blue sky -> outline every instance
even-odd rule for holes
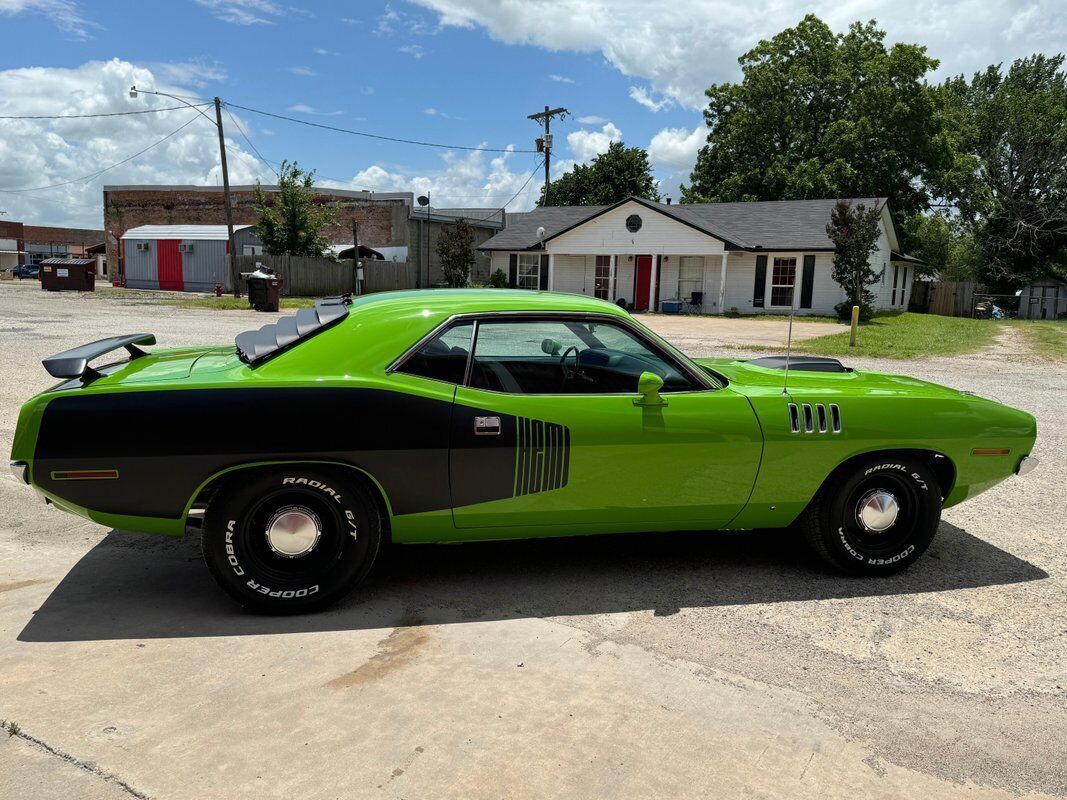
[[[108,0],[0,0],[0,114],[82,113],[143,108],[170,102],[125,96],[130,82],[271,111],[315,122],[388,135],[460,145],[531,149],[539,129],[525,117],[546,104],[567,106],[573,116],[556,125],[555,172],[600,153],[613,138],[648,148],[665,193],[676,196],[702,141],[702,91],[709,83],[737,78],[736,56],[759,39],[795,22],[811,8],[839,30],[854,17],[877,17],[893,39],[922,42],[946,62],[941,73],[968,71],[1064,42],[1064,23],[1051,2],[1007,2],[991,10],[987,4],[958,0],[936,4],[872,0],[845,7],[778,0],[740,5],[708,0],[410,0],[287,4],[270,0],[178,0],[135,4]],[[296,159],[336,186],[432,192],[435,203],[499,206],[516,194],[540,157],[447,151],[346,136],[233,110],[257,149],[269,160]],[[158,140],[193,116],[184,111],[76,122],[0,122],[0,191],[48,186],[97,171]],[[5,217],[40,223],[99,225],[100,186],[106,183],[210,183],[218,180],[214,127],[199,119],[176,136],[127,165],[67,186],[0,196]],[[272,176],[227,117],[234,182]],[[536,197],[536,177],[508,208],[528,208]]]

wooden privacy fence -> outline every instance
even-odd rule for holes
[[[239,274],[255,271],[257,263],[272,270],[282,278],[282,292],[283,296],[317,297],[356,292],[354,261],[350,259],[338,261],[310,257],[262,254],[251,256],[238,256],[236,260]],[[362,291],[366,293],[402,289],[415,288],[415,266],[405,262],[364,260],[364,279]]]
[[[972,315],[976,293],[981,294],[985,291],[985,287],[981,284],[972,281],[960,282],[946,282],[933,282],[930,286],[928,312],[934,314],[960,317]]]

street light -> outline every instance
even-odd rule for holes
[[[216,119],[212,121],[199,107],[191,104],[181,97],[161,91],[140,89],[135,86],[131,86],[129,92],[130,98],[136,99],[139,93],[156,95],[173,99],[197,111],[202,116],[217,127],[224,194],[225,213],[228,237],[228,247],[227,258],[234,298],[240,296],[238,277],[236,270],[234,230],[232,214],[232,208],[224,134],[221,112],[221,101],[218,96],[214,97],[215,115]]]
[[[430,224],[430,204],[429,191],[426,195],[417,197],[417,203],[426,208],[426,219],[424,223],[424,227],[426,243],[425,250],[426,254],[425,261],[427,285],[430,281],[430,268],[429,264],[430,254],[430,244],[429,240]],[[418,282],[421,289],[421,269],[420,269]]]

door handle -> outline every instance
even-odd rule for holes
[[[479,416],[474,418],[474,433],[481,436],[488,435],[499,435],[501,432],[501,421],[499,416]]]

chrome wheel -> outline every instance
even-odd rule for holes
[[[896,522],[900,512],[900,505],[895,495],[884,489],[874,489],[862,496],[857,505],[856,512],[857,521],[864,530],[871,533],[881,533],[892,527]]]
[[[288,506],[278,510],[268,521],[265,533],[268,546],[277,555],[288,558],[296,558],[310,553],[317,545],[322,535],[322,525],[317,515],[308,508],[300,506]]]

